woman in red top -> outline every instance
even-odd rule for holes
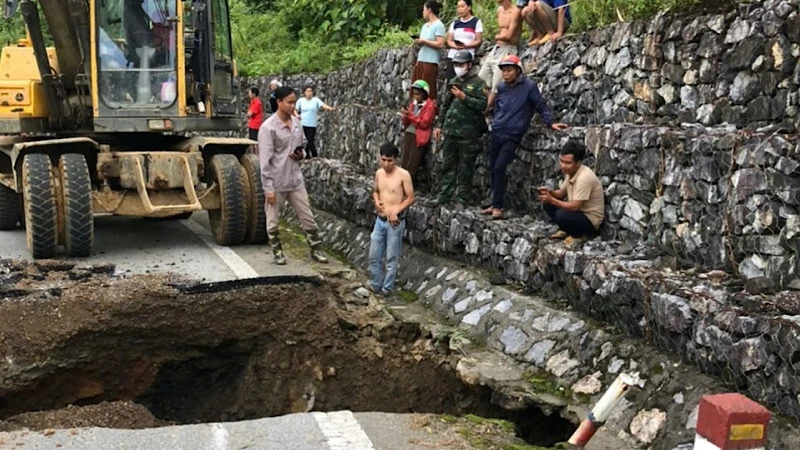
[[[259,94],[259,87],[251,86],[248,91],[248,96],[250,99],[250,104],[247,112],[248,124],[248,136],[250,140],[257,141],[258,139],[258,132],[263,120],[263,106],[261,101],[258,96]],[[250,150],[256,153],[253,147],[252,145]]]
[[[401,166],[413,176],[415,176],[427,151],[432,132],[432,127],[436,113],[436,104],[429,98],[430,92],[429,84],[423,80],[417,80],[412,85],[413,100],[406,109],[401,107],[402,123],[405,128],[403,147],[401,157]]]

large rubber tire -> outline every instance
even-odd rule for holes
[[[19,195],[14,191],[6,186],[0,185],[0,230],[12,230],[16,228],[21,214],[20,209],[21,208]]]
[[[43,154],[28,154],[23,158],[22,171],[23,199],[27,245],[34,259],[54,257],[57,247],[57,239],[58,231],[55,186],[52,167],[49,157]]]
[[[221,245],[234,245],[241,244],[244,240],[247,227],[247,183],[244,170],[235,156],[228,154],[214,155],[209,168],[212,180],[219,185],[221,209],[209,210],[209,218],[211,229],[217,243]]]
[[[93,246],[94,234],[94,226],[92,206],[92,189],[91,180],[87,164],[83,155],[77,154],[66,154],[59,157],[59,171],[62,190],[62,198],[64,226],[64,243],[67,255],[73,257],[85,257],[91,255]]]
[[[260,165],[258,156],[251,154],[245,154],[240,161],[244,169],[248,182],[248,210],[247,229],[244,242],[248,244],[267,244],[267,238],[265,208],[265,195],[262,187]]]

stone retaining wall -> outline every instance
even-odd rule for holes
[[[648,22],[622,23],[587,33],[566,37],[556,43],[524,50],[523,61],[527,70],[539,84],[557,118],[573,125],[624,123],[675,125],[684,122],[697,122],[707,125],[726,123],[739,127],[756,128],[769,125],[788,130],[800,130],[800,11],[800,0],[768,0],[741,5],[736,11],[688,17],[662,15]],[[375,160],[365,155],[388,139],[398,142],[401,134],[398,108],[406,103],[414,52],[411,48],[383,50],[369,60],[327,75],[303,75],[278,78],[297,88],[310,84],[316,85],[322,99],[338,108],[335,113],[321,115],[318,139],[323,156],[357,164],[369,172],[375,168]],[[242,89],[254,83],[266,94],[269,80],[276,76],[264,76],[242,81]]]
[[[681,130],[657,127],[614,125],[571,130],[571,138],[583,140],[596,157],[585,161],[601,178],[606,190],[606,221],[602,228],[602,237],[632,243],[643,243],[675,258],[677,262],[737,273],[747,282],[747,289],[755,294],[793,287],[800,290],[800,141],[796,136],[749,134],[717,129],[693,128]],[[372,218],[371,175],[360,175],[358,167],[333,160],[308,166],[306,180],[318,206],[367,226]],[[557,152],[564,138],[543,136],[525,141],[509,171],[509,205],[521,216],[526,213],[536,219],[546,219],[535,197],[535,187],[546,184],[554,188],[563,176],[558,171]],[[494,245],[501,241],[491,233],[487,234],[466,215],[455,216],[444,208],[438,213],[426,206],[413,207],[407,233],[411,242],[431,244],[440,249],[488,258],[483,244]],[[482,165],[475,182],[488,194],[485,170]],[[510,272],[523,273],[517,264],[506,265]],[[329,186],[340,187],[336,195],[330,195]],[[376,158],[375,154],[363,153],[362,158]],[[512,243],[516,233],[508,232]]]
[[[702,395],[726,391],[723,385],[686,364],[677,364],[676,360],[635,339],[627,338],[610,328],[603,329],[581,312],[567,310],[564,298],[551,302],[521,293],[516,288],[491,285],[479,270],[411,248],[404,248],[399,267],[398,279],[406,300],[414,300],[413,304],[397,301],[393,307],[413,311],[420,307],[430,310],[462,329],[469,340],[481,343],[514,359],[519,372],[503,371],[500,377],[475,383],[492,387],[495,391],[493,401],[509,409],[524,408],[532,392],[537,405],[548,414],[558,414],[577,423],[585,417],[587,411],[621,372],[632,374],[637,385],[614,411],[604,427],[604,432],[621,440],[621,448],[674,449],[677,445],[693,442],[697,403]],[[317,217],[325,243],[362,271],[368,268],[369,230],[329,214],[320,212]],[[789,448],[798,445],[798,434],[778,426],[771,426],[770,440],[776,448]],[[490,372],[497,373],[505,365],[486,358],[475,365],[491,365]],[[471,380],[479,370],[462,363],[458,369]],[[454,348],[463,341],[464,337],[453,335],[449,337]],[[434,338],[447,340],[447,335]]]
[[[768,296],[747,294],[738,279],[720,271],[680,270],[671,258],[662,256],[645,245],[628,246],[617,241],[590,241],[580,250],[570,250],[547,239],[553,228],[541,222],[520,219],[498,222],[485,219],[472,210],[454,211],[436,207],[423,198],[411,211],[407,220],[408,239],[415,245],[488,272],[551,300],[565,299],[569,306],[632,336],[643,337],[693,363],[708,373],[720,376],[755,399],[782,413],[800,418],[798,371],[795,364],[800,351],[800,292],[787,291]],[[348,218],[346,222],[324,215],[321,219],[325,242],[359,266],[366,265],[369,231],[375,218],[369,207],[369,180],[342,173],[341,163],[318,160],[307,167],[307,185],[315,206]],[[435,284],[419,279],[403,286],[427,299],[442,296],[442,301],[458,315],[474,304],[479,311],[472,314],[479,319],[492,308],[473,292],[461,292],[454,283],[455,277],[434,291]],[[409,259],[403,273],[428,270],[425,265]],[[537,324],[532,316],[521,321],[522,330]],[[336,196],[326,195],[330,184],[342,187]],[[525,344],[533,346],[533,339],[527,339]]]

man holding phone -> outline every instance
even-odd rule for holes
[[[297,98],[295,92],[289,86],[280,86],[275,91],[277,111],[262,124],[258,133],[259,158],[261,169],[262,183],[267,203],[266,208],[267,231],[272,248],[275,264],[286,265],[286,260],[279,237],[279,218],[282,207],[288,201],[298,218],[311,248],[311,258],[316,262],[327,263],[327,259],[321,250],[322,243],[310,204],[299,162],[304,159],[306,139],[299,120],[294,114]]]
[[[439,123],[434,132],[434,137],[438,142],[444,138],[442,146],[442,160],[440,190],[437,201],[439,205],[450,203],[455,195],[462,206],[470,206],[473,202],[473,174],[477,158],[480,153],[480,137],[485,130],[486,123],[483,114],[487,104],[487,89],[485,84],[473,71],[473,56],[469,51],[461,50],[452,59],[456,76],[448,82],[447,94],[439,118]]]

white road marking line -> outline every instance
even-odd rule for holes
[[[215,242],[211,233],[202,226],[189,218],[179,222],[194,233],[233,271],[237,278],[241,279],[246,278],[254,278],[259,276],[257,272],[229,247],[221,246]]]
[[[374,450],[373,444],[354,416],[351,411],[340,411],[331,413],[317,412],[312,413],[314,418],[325,437],[330,450]]]
[[[221,423],[213,424],[212,433],[212,450],[227,450],[227,442],[229,434],[228,430]]]

